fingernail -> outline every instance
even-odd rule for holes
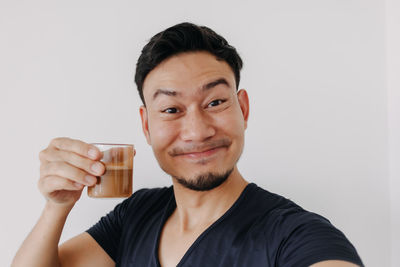
[[[95,163],[91,166],[92,171],[93,171],[98,174],[101,174],[103,170],[103,165],[101,163],[97,162]]]
[[[95,177],[88,175],[86,177],[85,175],[85,180],[87,183],[87,185],[92,185],[96,183],[97,181],[97,179]]]
[[[88,155],[89,157],[93,159],[96,159],[97,155],[97,151],[95,149],[91,148],[90,150],[89,148]]]

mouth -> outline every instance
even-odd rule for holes
[[[215,147],[201,151],[195,151],[187,152],[180,154],[176,155],[179,156],[186,157],[196,159],[200,158],[204,158],[209,157],[217,153],[221,150],[227,147],[219,146],[221,147]]]
[[[224,138],[219,140],[209,142],[205,144],[200,145],[191,145],[184,148],[175,148],[171,151],[170,155],[174,157],[183,158],[191,160],[200,160],[210,159],[214,157],[219,153],[229,148],[231,142],[228,138]]]

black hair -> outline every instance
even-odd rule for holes
[[[217,60],[223,60],[231,67],[235,77],[236,87],[238,89],[240,78],[240,73],[243,63],[235,48],[229,45],[225,39],[206,26],[199,26],[188,22],[184,22],[171,27],[153,36],[150,40],[144,47],[136,65],[135,81],[141,100],[145,104],[143,93],[143,84],[147,74],[151,71],[163,61],[172,56],[185,52],[206,51],[216,56]]]

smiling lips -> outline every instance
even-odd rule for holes
[[[231,145],[231,141],[227,138],[223,138],[223,139],[216,140],[214,141],[210,141],[199,146],[197,145],[189,145],[188,147],[182,148],[174,148],[169,154],[172,156],[181,156],[196,159],[202,158],[209,157],[217,153],[222,149],[229,147]]]
[[[181,154],[178,156],[184,156],[196,159],[197,158],[202,158],[211,156],[216,153],[223,148],[222,146],[220,147],[211,148],[211,149],[199,152],[190,152]]]

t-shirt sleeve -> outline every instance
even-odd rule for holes
[[[106,215],[101,218],[98,222],[86,231],[86,232],[90,234],[111,258],[115,261],[117,256],[118,248],[120,242],[122,230],[123,222],[126,210],[128,205],[131,200],[132,197],[125,200],[121,203],[116,206],[113,210]]]
[[[321,216],[310,212],[304,212],[296,216],[296,220],[291,220],[291,225],[285,225],[287,230],[284,240],[280,244],[280,248],[278,252],[278,266],[294,266],[298,267],[305,266],[309,266],[318,262],[326,260],[341,260],[351,262],[360,266],[364,266],[355,248],[341,231],[334,227],[328,220]]]

